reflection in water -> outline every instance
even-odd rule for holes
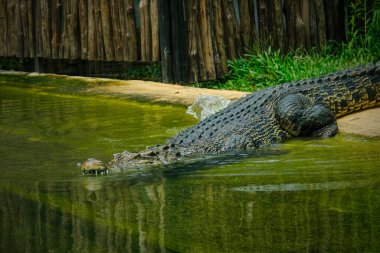
[[[355,188],[360,187],[356,181],[355,184],[354,184],[347,182],[325,182],[327,183],[323,183],[293,184],[289,184],[267,185],[252,185],[234,188],[232,189],[236,191],[249,192],[261,192],[284,191],[300,191],[323,190],[340,189],[347,188]]]
[[[82,181],[64,182],[57,184],[36,183],[30,190],[15,187],[10,185],[0,192],[2,231],[8,231],[1,234],[1,252],[13,247],[17,251],[42,252],[52,250],[59,252],[175,252],[239,252],[254,251],[263,252],[286,251],[322,251],[326,249],[333,252],[353,249],[362,252],[379,248],[379,223],[379,188],[349,190],[320,188],[313,191],[285,191],[279,192],[265,191],[242,195],[230,189],[227,178],[219,182],[195,181],[190,177],[184,178],[166,178],[160,174],[142,184],[127,180],[113,181],[104,180],[99,183],[98,178],[86,178]],[[88,183],[93,179],[95,183]]]
[[[227,157],[174,167],[164,172],[144,172],[139,175],[127,174],[118,174],[105,177],[82,177],[75,164],[87,157],[114,153],[125,147],[131,150],[163,141],[168,135],[167,129],[177,129],[193,123],[185,117],[184,108],[132,104],[104,100],[100,103],[90,99],[41,95],[0,87],[0,220],[0,252],[344,252],[380,252],[380,181],[379,140],[342,136],[326,140],[299,140],[250,154],[236,154]]]
[[[14,252],[22,251],[35,252],[46,252],[50,251],[59,252],[137,252],[166,252],[164,241],[164,221],[163,217],[164,195],[164,188],[161,181],[149,186],[129,189],[120,184],[114,188],[116,184],[105,184],[104,188],[98,190],[88,189],[89,179],[82,182],[64,183],[60,186],[40,183],[33,186],[30,192],[20,192],[11,187],[5,191],[0,191],[1,210],[0,223],[5,233],[1,233],[0,251],[5,253],[9,249],[14,249]],[[100,186],[98,180],[94,185]],[[15,190],[17,193],[10,193]]]

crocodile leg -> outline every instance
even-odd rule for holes
[[[316,104],[308,97],[298,93],[296,94],[291,94],[284,97],[279,100],[275,109],[281,128],[283,129],[295,137],[300,136],[309,136],[325,138],[334,136],[338,131],[335,116],[331,110],[325,106],[320,104]]]

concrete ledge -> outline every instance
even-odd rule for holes
[[[348,133],[368,136],[369,137],[380,137],[380,107],[378,107],[358,112],[353,114],[347,115],[337,120],[338,124],[339,131],[344,133]]]

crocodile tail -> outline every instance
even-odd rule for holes
[[[365,67],[361,67],[337,73],[339,74],[331,77],[328,80],[330,84],[326,86],[324,100],[324,104],[330,108],[335,114],[337,118],[354,112],[363,110],[374,107],[380,106],[380,61],[375,64],[370,64]]]

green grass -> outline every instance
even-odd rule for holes
[[[356,47],[357,42],[343,43],[338,45],[331,42],[321,50],[313,49],[307,51],[300,49],[283,55],[280,51],[273,51],[270,47],[266,50],[262,52],[252,52],[247,54],[243,57],[228,62],[229,72],[222,80],[211,82],[200,83],[196,86],[202,87],[248,91],[252,91],[295,80],[298,80],[311,77],[315,77],[340,70],[361,65],[365,65],[370,62],[375,62],[380,60],[379,49],[375,50],[370,50],[364,47]]]

